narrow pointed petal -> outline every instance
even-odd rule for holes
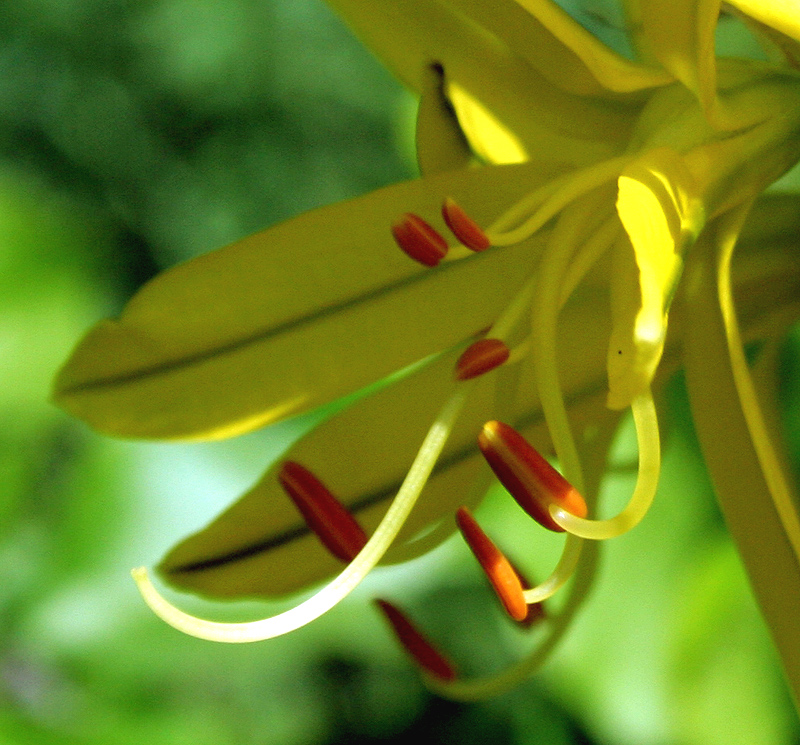
[[[360,400],[316,428],[289,450],[284,459],[305,465],[370,535],[398,490],[434,416],[457,385],[452,378],[455,351],[404,378]],[[159,568],[167,580],[178,587],[217,597],[272,596],[295,591],[340,569],[336,560],[322,547],[285,494],[279,480],[281,465],[276,463],[253,488],[204,530],[182,542],[165,557]],[[494,401],[493,382],[487,378],[479,380],[425,491],[398,539],[402,559],[414,554],[418,532],[453,513],[462,501],[475,505],[488,485],[488,474],[482,474],[481,464],[471,448],[473,434]],[[447,531],[438,537],[439,542],[456,529],[447,518]],[[419,550],[423,551],[430,546],[421,538]],[[384,561],[393,561],[391,551]]]
[[[527,10],[563,44],[579,58],[594,77],[605,89],[622,93],[668,84],[672,79],[662,71],[628,60],[607,47],[576,22],[559,6],[551,0],[517,0],[518,4]],[[551,63],[556,70],[560,60],[553,59]]]
[[[408,617],[394,605],[384,600],[376,600],[377,604],[391,625],[400,643],[423,670],[437,678],[446,681],[450,681],[456,679],[456,670],[453,664],[440,652],[436,649],[426,637],[422,635]]]
[[[651,52],[665,68],[696,95],[709,118],[713,120],[716,113],[716,86],[715,33],[722,0],[647,0],[640,3],[640,7],[643,35]]]
[[[313,407],[360,388],[430,354],[455,345],[493,320],[523,277],[514,268],[520,261],[529,266],[541,244],[538,238],[509,250],[480,254],[433,271],[419,267],[399,250],[390,233],[391,222],[408,210],[428,215],[435,222],[443,199],[451,193],[480,221],[493,219],[512,200],[548,177],[534,163],[516,167],[485,167],[392,186],[353,201],[322,208],[171,269],[147,284],[129,303],[118,320],[101,322],[85,336],[55,382],[55,401],[101,431],[120,436],[209,439],[232,436]]]
[[[459,124],[473,151],[490,162],[519,162],[523,159],[587,164],[610,155],[617,144],[621,148],[640,102],[602,101],[604,91],[582,60],[526,10],[513,1],[459,0],[455,3],[412,1],[400,3],[365,0],[334,0],[333,4],[357,34],[408,87],[428,96],[431,65],[442,71],[443,92],[457,113]],[[496,141],[501,135],[507,141],[516,141],[515,148],[498,147]],[[610,56],[616,55],[595,41]],[[590,97],[578,97],[575,93],[589,93]]]
[[[797,513],[798,497],[781,466],[782,459],[776,453],[778,446],[763,425],[763,415],[750,383],[727,284],[728,262],[737,231],[737,225],[717,225],[716,243],[704,241],[687,269],[691,290],[688,300],[694,321],[687,330],[686,366],[691,405],[702,448],[726,522],[742,557],[755,593],[781,657],[788,681],[796,697],[800,696],[800,603],[800,521]]]

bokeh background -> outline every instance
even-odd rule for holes
[[[783,745],[800,742],[800,730],[768,638],[716,506],[697,449],[681,379],[672,382],[663,486],[645,523],[607,549],[597,589],[572,632],[542,672],[508,695],[476,705],[453,704],[427,694],[368,600],[379,592],[398,600],[461,661],[485,669],[522,655],[526,641],[506,624],[465,548],[455,540],[411,566],[378,571],[351,597],[322,619],[286,638],[254,645],[216,645],[183,636],[156,620],[143,605],[128,574],[130,566],[155,563],[174,542],[204,524],[252,483],[289,442],[313,423],[313,416],[221,444],[176,445],[118,442],[95,434],[47,402],[51,377],[82,332],[99,317],[116,314],[135,289],[158,270],[318,205],[347,198],[413,175],[413,102],[319,0],[7,0],[0,4],[0,743],[11,745],[314,745],[326,743],[410,742],[424,737],[440,743],[664,745]],[[796,338],[786,346],[782,393],[788,433],[795,455],[800,451],[800,358]],[[513,544],[530,538],[500,494],[481,512],[488,529]],[[610,42],[621,39],[618,18],[598,4],[572,9],[579,19]],[[240,603],[221,609],[187,597],[185,606],[219,617],[255,617],[285,606]],[[631,433],[624,430],[616,450],[610,492],[630,490]]]

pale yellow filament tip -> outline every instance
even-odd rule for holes
[[[660,469],[660,439],[656,413],[652,395],[648,391],[635,399],[631,406],[636,428],[639,453],[639,460],[637,482],[628,505],[615,517],[604,520],[592,520],[577,517],[554,505],[550,506],[550,513],[554,521],[563,528],[574,535],[593,540],[602,540],[618,536],[626,532],[638,524],[650,508],[657,488]]]
[[[178,609],[162,596],[152,584],[145,568],[133,569],[132,574],[145,601],[157,616],[173,627],[189,635],[212,641],[235,643],[254,642],[276,637],[298,629],[325,613],[352,592],[381,559],[401,529],[429,477],[462,408],[469,385],[461,387],[445,404],[430,429],[396,497],[376,530],[354,560],[332,581],[309,599],[286,611],[275,616],[250,622],[232,623],[214,622],[198,618]]]

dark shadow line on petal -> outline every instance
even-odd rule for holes
[[[465,262],[477,262],[496,256],[496,252],[475,253],[454,263],[447,263],[435,268],[428,268],[414,275],[348,299],[337,304],[326,307],[307,315],[294,318],[276,326],[211,350],[147,368],[142,368],[133,372],[77,384],[57,390],[59,395],[69,395],[97,389],[109,388],[175,371],[238,351],[303,326],[347,310],[360,304],[368,302],[387,295],[401,288],[433,280],[439,273],[463,266]],[[514,249],[501,249],[507,251]]]
[[[265,552],[275,549],[313,533],[305,524],[301,523],[260,541],[224,555],[171,568],[164,573],[169,576],[199,572],[219,568],[226,565],[251,558]],[[359,512],[393,498],[401,486],[402,480],[396,480],[380,491],[370,493],[351,503],[348,508],[356,517]],[[441,459],[434,468],[432,477],[458,465],[470,457],[479,455],[477,447],[466,446]],[[543,422],[542,412],[537,411],[517,419],[515,426],[522,429]],[[569,400],[575,400],[597,394],[606,389],[602,385],[591,387],[571,396]]]

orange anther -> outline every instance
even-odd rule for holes
[[[307,469],[293,461],[285,461],[278,474],[278,479],[281,485],[297,507],[309,527],[333,555],[345,562],[351,562],[367,542],[367,536],[356,520],[316,476]]]
[[[547,616],[546,610],[543,602],[538,602],[528,605],[528,614],[519,624],[525,628],[528,629],[546,618]],[[524,573],[520,570],[516,564],[510,562],[519,579],[524,591],[532,589],[534,585],[529,580]]]
[[[435,267],[445,256],[448,250],[448,245],[444,238],[429,224],[419,216],[407,212],[401,219],[392,226],[391,230],[397,244],[409,257],[422,264],[429,267]]]
[[[456,514],[456,520],[464,538],[486,574],[508,614],[516,621],[523,621],[528,615],[528,607],[523,594],[523,587],[519,576],[508,560],[479,526],[466,507],[460,507]]]
[[[379,599],[375,601],[390,623],[400,643],[414,659],[421,668],[433,676],[448,681],[455,679],[456,675],[455,667],[418,631],[405,614],[392,604],[387,601]]]
[[[468,248],[474,251],[482,251],[490,247],[491,243],[488,237],[480,227],[453,199],[448,197],[445,201],[442,208],[442,215],[447,225],[459,241]]]
[[[490,421],[485,424],[478,438],[478,442],[485,458],[500,481],[523,509],[541,525],[553,531],[564,532],[562,528],[552,520],[548,507],[554,504],[572,514],[582,518],[587,514],[586,504],[579,492],[512,427],[497,421]]]
[[[463,380],[472,379],[490,371],[506,362],[510,355],[510,350],[502,340],[491,338],[485,338],[475,342],[466,349],[459,358],[456,364],[456,380]]]

